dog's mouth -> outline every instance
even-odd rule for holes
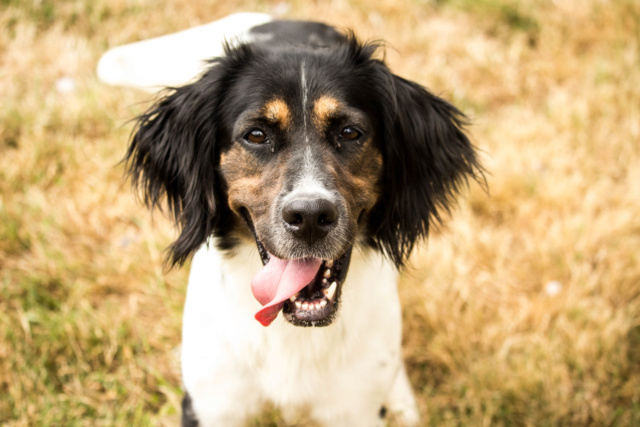
[[[264,326],[269,326],[277,316],[279,312],[283,311],[284,318],[295,326],[327,326],[332,323],[336,315],[341,295],[342,285],[346,277],[350,262],[352,247],[337,258],[330,260],[324,260],[319,258],[281,259],[269,252],[261,242],[248,221],[253,232],[261,259],[264,266],[253,278],[251,283],[252,291],[256,299],[264,306],[256,313],[255,318]]]
[[[284,319],[297,326],[327,326],[332,323],[336,315],[340,299],[342,287],[350,261],[351,249],[336,260],[323,261],[313,280],[298,292],[285,301],[283,308]]]

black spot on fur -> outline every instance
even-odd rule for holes
[[[193,410],[192,406],[192,402],[190,397],[188,393],[185,393],[182,402],[182,408],[181,427],[198,427],[199,423]]]
[[[387,413],[387,409],[384,405],[380,408],[379,412],[379,416],[382,420],[383,419],[386,417]]]

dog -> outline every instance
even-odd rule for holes
[[[406,425],[416,425],[420,418],[401,354],[401,311],[397,289],[398,271],[404,267],[413,248],[452,205],[460,188],[483,173],[477,153],[466,132],[467,119],[456,107],[417,84],[393,74],[378,56],[381,44],[360,42],[355,36],[321,23],[298,21],[273,21],[252,27],[246,40],[226,47],[224,55],[211,59],[205,72],[190,84],[170,89],[145,113],[138,117],[125,160],[128,174],[151,208],[166,204],[180,231],[168,250],[168,264],[179,266],[192,257],[183,324],[182,369],[184,390],[182,426],[242,426],[268,403],[278,406],[285,421],[293,422],[301,411],[322,426],[383,426],[389,412]]]

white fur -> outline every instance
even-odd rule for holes
[[[302,109],[303,113],[304,127],[305,135],[308,135],[306,111],[307,111],[308,97],[308,87],[307,83],[306,76],[305,62],[303,61],[301,65],[301,79],[302,101]],[[308,144],[308,136],[306,141]]]
[[[196,79],[206,67],[206,60],[223,55],[223,46],[225,41],[233,43],[251,40],[247,32],[253,27],[271,21],[271,16],[260,13],[236,13],[210,23],[174,33],[113,48],[104,53],[98,64],[97,73],[100,80],[111,85],[133,87],[150,92],[154,92],[167,86],[181,86]]]
[[[335,198],[330,190],[327,189],[319,178],[322,174],[321,167],[318,156],[314,156],[308,141],[304,151],[304,155],[297,181],[293,184],[293,190],[284,197],[283,204],[286,204],[289,200],[293,200],[300,197],[311,197],[324,198],[333,201]],[[306,114],[303,116],[306,118]]]
[[[182,358],[183,381],[201,426],[241,426],[267,402],[272,402],[282,410],[283,416],[290,417],[299,409],[305,410],[315,420],[326,426],[382,426],[385,422],[378,416],[382,405],[399,416],[409,426],[419,421],[415,402],[405,371],[401,351],[401,313],[396,287],[397,274],[393,266],[373,251],[364,253],[354,249],[348,275],[343,287],[338,317],[330,326],[319,328],[296,327],[285,321],[281,315],[268,327],[263,327],[253,317],[260,306],[251,293],[250,280],[262,266],[255,246],[244,245],[231,256],[226,256],[211,246],[200,248],[193,261],[184,315]]]

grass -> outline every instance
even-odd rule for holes
[[[179,409],[180,377],[175,350],[178,345],[187,269],[162,272],[163,251],[175,233],[161,214],[149,215],[122,180],[121,160],[131,128],[127,120],[144,110],[146,95],[101,85],[95,77],[95,63],[107,48],[204,23],[237,10],[278,11],[288,18],[312,18],[355,29],[362,37],[388,40],[387,62],[399,74],[418,81],[462,107],[475,123],[471,130],[489,171],[490,196],[474,185],[460,200],[459,210],[417,252],[400,288],[405,318],[405,356],[426,426],[632,426],[640,424],[640,6],[636,1],[407,0],[304,2],[221,2],[96,0],[30,1],[1,0],[0,5],[0,347],[0,424],[9,426],[56,425],[163,425],[175,420]],[[276,412],[270,410],[252,425],[281,425]],[[62,77],[73,77],[75,89],[67,93],[55,89]]]

